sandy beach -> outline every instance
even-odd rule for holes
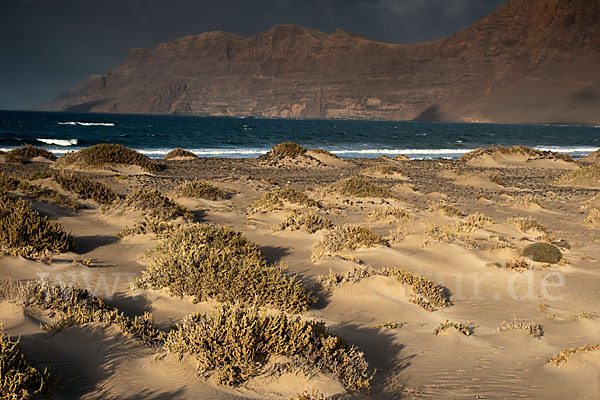
[[[156,170],[140,165],[111,164],[93,167],[41,157],[11,162],[2,154],[0,173],[17,180],[1,189],[10,196],[26,200],[36,212],[61,225],[73,238],[74,248],[37,257],[6,248],[0,259],[0,320],[6,333],[19,340],[24,355],[37,369],[47,367],[59,380],[50,397],[56,399],[309,399],[313,398],[418,399],[595,399],[600,391],[600,315],[600,187],[596,155],[578,162],[559,155],[517,148],[473,152],[459,160],[408,160],[404,158],[341,159],[323,151],[273,152],[253,159],[195,158],[182,153],[169,159],[148,161]],[[365,355],[370,389],[358,388],[317,362],[278,353],[259,360],[249,376],[237,373],[234,385],[224,384],[211,367],[198,372],[198,359],[191,354],[180,355],[157,339],[151,344],[105,320],[63,325],[63,329],[42,329],[70,311],[32,303],[8,290],[19,282],[34,281],[82,287],[128,318],[151,313],[157,332],[170,333],[191,314],[209,315],[225,303],[218,293],[233,289],[225,285],[203,299],[189,294],[175,295],[171,289],[131,284],[157,265],[168,265],[173,247],[165,245],[160,255],[149,252],[183,226],[207,224],[240,233],[261,252],[275,279],[292,279],[295,289],[313,293],[304,306],[288,304],[289,297],[264,284],[265,302],[255,301],[260,313],[324,322],[328,330]],[[103,203],[67,189],[54,174],[87,178],[112,190],[120,199]],[[171,202],[159,213],[130,196],[138,190],[157,190]],[[186,193],[181,186],[196,179],[210,184],[202,196],[195,185]],[[34,194],[18,180],[51,190],[56,196]],[[248,288],[239,287],[232,298],[253,297]],[[244,284],[236,278],[227,285]],[[79,205],[68,208],[66,199]],[[192,240],[190,246],[204,246]]]

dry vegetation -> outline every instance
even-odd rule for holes
[[[175,189],[175,193],[179,196],[186,197],[197,198],[215,201],[228,199],[230,196],[227,192],[205,180],[195,180],[191,181],[186,181]]]
[[[392,198],[393,196],[389,190],[363,178],[354,176],[340,181],[333,185],[333,190],[342,195],[363,198],[369,197],[380,198]]]
[[[279,160],[285,158],[295,158],[306,154],[307,149],[295,143],[289,142],[285,142],[274,146],[270,151],[263,155],[259,157],[259,160]]]
[[[379,208],[375,209],[368,214],[367,217],[368,220],[373,222],[378,221],[383,221],[387,222],[392,223],[399,220],[412,220],[413,218],[410,213],[406,210],[400,207],[386,206],[387,207]]]
[[[9,194],[0,192],[0,249],[3,254],[18,255],[29,258],[40,259],[46,258],[51,253],[62,253],[74,249],[74,244],[72,236],[64,231],[62,226],[33,210],[28,203]]]
[[[179,296],[188,295],[194,296],[197,301],[212,299],[223,302],[239,303],[262,306],[272,306],[291,313],[302,312],[315,300],[312,294],[297,280],[284,274],[283,267],[269,265],[261,251],[242,234],[225,227],[219,227],[208,224],[191,224],[178,226],[159,236],[159,243],[153,254],[152,266],[145,271],[134,283],[135,287],[156,289],[169,288],[172,294]]]
[[[31,365],[22,352],[19,343],[19,339],[13,341],[0,324],[0,398],[9,400],[16,399],[23,400],[28,399],[38,394],[50,394],[57,380],[51,376],[48,368],[40,370]]]
[[[519,260],[515,260],[507,261],[505,264],[504,269],[517,272],[522,272],[533,269],[533,267],[527,260],[523,259],[517,259]]]
[[[398,268],[387,268],[376,270],[364,267],[357,267],[343,274],[338,274],[331,271],[329,275],[319,277],[318,281],[320,285],[327,289],[346,283],[356,283],[363,279],[373,276],[380,276],[393,277],[399,282],[412,288],[414,295],[411,299],[412,303],[416,304],[429,311],[433,311],[439,307],[447,307],[452,304],[446,289],[436,284],[427,278],[412,274],[404,269]]]
[[[117,164],[138,166],[148,172],[156,172],[160,170],[159,166],[146,156],[136,151],[117,144],[99,144],[74,152],[65,154],[57,161],[56,166],[62,168],[74,165],[91,168]]]
[[[16,163],[20,163],[28,161],[36,157],[43,157],[49,160],[54,161],[58,158],[55,155],[46,149],[34,147],[30,145],[24,145],[18,148],[12,149],[6,153],[5,158],[7,162]]]
[[[283,314],[269,315],[254,308],[242,309],[228,305],[221,305],[210,315],[195,314],[185,317],[182,322],[167,335],[165,347],[181,358],[185,355],[192,355],[198,360],[200,373],[216,372],[216,379],[219,384],[228,385],[236,385],[260,373],[260,369],[274,356],[287,356],[295,368],[315,368],[324,372],[334,374],[349,391],[369,390],[372,377],[368,372],[368,365],[362,353],[355,347],[349,345],[339,337],[330,334],[323,322],[304,321],[298,318],[292,318]]]
[[[600,187],[600,166],[596,165],[591,165],[589,166],[583,166],[576,170],[571,171],[560,177],[555,180],[554,183],[556,185],[573,186],[596,187]]]
[[[436,336],[452,328],[456,330],[466,336],[470,336],[473,332],[473,329],[469,326],[462,323],[458,323],[447,320],[445,322],[440,324],[437,328],[434,329],[434,333]]]
[[[25,180],[21,180],[17,178],[7,176],[1,173],[0,174],[0,191],[8,192],[9,191],[18,191],[29,197],[42,201],[56,204],[76,210],[80,208],[79,203],[61,195],[56,191],[51,189],[45,188],[39,185],[32,184]]]
[[[141,188],[126,196],[123,202],[123,206],[136,210],[142,211],[151,217],[156,217],[165,220],[170,220],[178,217],[182,217],[189,221],[193,221],[195,218],[192,213],[187,210],[182,206],[176,203],[166,196],[161,193],[158,189],[149,189]]]
[[[547,235],[550,231],[548,227],[531,217],[524,218],[520,217],[518,218],[512,218],[508,219],[507,224],[515,224],[520,232],[525,233],[529,232],[533,230]]]
[[[595,344],[597,345],[582,346],[575,348],[569,348],[562,351],[558,354],[547,360],[548,363],[553,363],[558,366],[563,362],[567,362],[568,359],[575,354],[583,352],[586,353],[591,351],[595,351],[600,350],[600,344]]]
[[[319,207],[319,204],[301,191],[291,188],[279,188],[274,191],[265,193],[262,197],[253,203],[248,212],[256,213],[257,212],[279,210],[284,209],[286,203],[294,204],[294,205],[306,207]]]
[[[572,157],[557,152],[543,151],[520,145],[516,145],[511,147],[504,147],[500,145],[496,147],[492,146],[488,148],[474,150],[464,155],[459,159],[462,161],[467,161],[486,155],[493,155],[498,154],[507,156],[514,155],[521,155],[530,157],[530,159],[556,159],[571,162],[573,162]]]
[[[199,158],[193,152],[179,148],[170,151],[163,156],[163,160],[167,160],[180,157],[185,158]]]
[[[387,242],[380,236],[375,234],[365,227],[349,224],[342,226],[337,226],[330,230],[326,231],[324,235],[313,247],[311,258],[313,262],[325,256],[332,256],[345,249],[356,250],[361,247],[373,247],[379,245],[388,246]]]
[[[476,213],[467,216],[464,220],[459,221],[455,223],[454,227],[457,232],[470,233],[474,232],[483,228],[487,224],[493,224],[495,220],[485,215],[480,213]]]
[[[543,328],[540,324],[533,322],[528,322],[521,319],[514,317],[512,321],[503,321],[501,326],[498,327],[497,330],[499,332],[510,330],[521,330],[525,332],[529,335],[536,338],[543,336]]]
[[[427,211],[434,212],[440,212],[445,215],[451,217],[460,217],[465,214],[461,210],[445,201],[446,200],[439,200],[432,203]]]
[[[387,176],[399,174],[402,174],[403,171],[400,167],[392,165],[376,165],[378,166],[369,167],[362,170],[361,173],[367,175],[382,175]]]
[[[589,228],[596,228],[600,227],[600,211],[597,209],[592,209],[589,214],[584,220],[584,225]]]
[[[308,211],[294,211],[286,216],[284,220],[272,227],[272,230],[276,232],[288,229],[292,231],[301,230],[310,234],[314,233],[320,230],[332,228],[333,224],[326,218],[318,214],[313,209]]]
[[[54,173],[54,179],[63,189],[74,193],[81,199],[92,199],[97,203],[103,205],[107,205],[112,203],[118,199],[119,197],[113,190],[101,183],[96,181],[66,173]]]

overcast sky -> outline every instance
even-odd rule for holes
[[[475,22],[500,6],[506,0],[167,0],[0,0],[0,109],[13,109],[29,107],[51,101],[61,92],[72,87],[88,75],[107,72],[119,65],[125,58],[130,48],[138,47],[153,48],[158,44],[184,36],[214,30],[221,30],[248,36],[268,29],[277,24],[298,24],[330,33],[338,27],[371,39],[395,43],[412,43],[437,39],[457,31]]]

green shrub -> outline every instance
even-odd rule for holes
[[[168,152],[168,153],[163,156],[163,160],[167,160],[175,158],[180,157],[199,158],[193,152],[179,148],[178,148]]]
[[[51,376],[48,367],[41,371],[36,368],[29,363],[22,352],[19,344],[19,340],[13,341],[0,325],[0,399],[28,399],[37,394],[49,394],[52,390],[56,382],[55,378]]]
[[[20,162],[24,159],[29,160],[39,156],[44,157],[54,162],[57,158],[54,154],[47,150],[46,149],[34,147],[30,145],[24,145],[18,148],[12,149],[6,154],[6,161],[11,162]]]
[[[211,299],[223,302],[238,302],[251,305],[271,306],[293,313],[305,311],[315,300],[310,291],[304,288],[300,282],[291,277],[286,276],[282,268],[268,265],[265,258],[256,245],[248,241],[244,235],[225,227],[219,227],[209,224],[191,224],[178,226],[159,237],[159,244],[155,250],[152,265],[134,283],[135,287],[156,289],[169,288],[172,294],[179,296],[188,295],[194,296],[198,302]]]
[[[229,198],[229,194],[220,188],[211,184],[207,181],[203,180],[195,180],[193,181],[186,181],[177,188],[175,189],[175,193],[180,196],[205,199],[214,201],[227,199]]]
[[[334,190],[339,193],[346,196],[351,196],[363,198],[365,197],[388,198],[394,197],[390,192],[390,191],[366,179],[354,176],[337,182],[334,186]]]
[[[259,157],[260,160],[268,160],[288,158],[295,158],[303,155],[307,153],[307,149],[295,143],[288,142],[284,142],[274,146],[269,152]]]
[[[174,219],[178,217],[184,217],[187,221],[192,221],[195,219],[192,213],[187,210],[182,206],[174,202],[166,196],[161,193],[158,189],[149,189],[141,188],[126,196],[123,202],[124,205],[135,210],[140,210],[152,217],[158,217],[164,220]]]
[[[199,363],[199,372],[217,372],[217,383],[228,385],[236,385],[259,373],[260,367],[265,365],[271,357],[280,355],[290,357],[307,366],[316,368],[324,372],[334,374],[349,391],[369,390],[372,377],[368,372],[368,365],[363,355],[356,347],[348,345],[344,340],[330,333],[323,322],[303,321],[298,318],[290,318],[284,314],[268,315],[255,309],[246,310],[223,304],[210,315],[193,314],[184,318],[182,324],[178,326],[167,335],[165,347],[181,358],[185,355],[194,355]]]
[[[73,165],[80,165],[86,167],[100,167],[112,164],[136,165],[149,172],[156,172],[161,169],[157,164],[153,163],[151,159],[144,155],[134,150],[129,149],[121,145],[115,144],[99,144],[81,150],[63,155],[58,161],[56,165],[61,168]]]
[[[119,198],[116,193],[102,183],[82,177],[77,177],[72,174],[62,173],[56,173],[54,176],[54,180],[65,190],[73,192],[81,199],[91,199],[95,201],[99,204],[107,205],[112,203]]]
[[[320,205],[315,201],[302,192],[292,188],[279,188],[271,192],[266,193],[259,199],[253,203],[250,211],[255,212],[277,210],[284,209],[284,202],[306,207],[317,207]]]
[[[330,229],[333,225],[329,220],[321,216],[314,211],[310,210],[309,212],[294,211],[286,216],[285,219],[278,224],[272,227],[272,231],[282,231],[289,228],[292,231],[301,230],[310,234],[311,234],[323,229]]]
[[[533,261],[546,263],[553,264],[557,263],[562,260],[563,256],[559,248],[549,243],[542,242],[538,242],[530,245],[526,247],[523,251],[523,256],[532,259]]]
[[[72,236],[64,231],[62,226],[33,210],[27,202],[6,193],[0,193],[0,248],[4,254],[19,255],[26,257],[39,258],[50,252],[62,253],[74,249],[74,244]]]
[[[355,225],[348,224],[343,226],[337,226],[330,230],[326,231],[324,235],[313,247],[311,259],[315,261],[327,255],[331,256],[345,249],[355,250],[361,247],[373,247],[377,245],[381,245],[388,246],[387,242],[380,236],[373,233],[367,228]]]

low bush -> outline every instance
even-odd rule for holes
[[[356,250],[361,247],[373,247],[379,245],[388,246],[387,242],[380,236],[373,233],[367,228],[355,225],[348,224],[343,226],[337,226],[330,230],[326,231],[323,237],[314,245],[312,250],[311,259],[315,261],[325,256],[331,256],[345,249]]]
[[[32,258],[43,258],[50,252],[62,253],[74,249],[73,237],[64,231],[62,226],[33,210],[28,203],[9,194],[0,192],[0,249],[4,254],[17,255]]]
[[[20,191],[25,195],[36,199],[42,201],[53,203],[73,209],[78,210],[81,206],[76,202],[63,196],[54,190],[30,183],[24,180],[8,176],[0,173],[0,191],[6,192],[11,191]]]
[[[5,157],[6,161],[16,163],[20,162],[24,160],[30,160],[38,156],[46,158],[49,160],[54,161],[58,159],[54,154],[47,150],[42,148],[38,148],[30,145],[24,145],[22,146],[11,150],[7,152]]]
[[[185,355],[192,355],[199,361],[199,372],[216,372],[216,379],[219,384],[228,385],[237,385],[258,374],[261,368],[274,356],[286,356],[294,360],[297,365],[315,368],[326,373],[333,373],[349,391],[369,390],[372,377],[368,372],[368,365],[363,355],[356,347],[349,345],[341,338],[330,333],[323,322],[304,321],[298,318],[291,318],[283,314],[268,315],[255,309],[242,309],[227,305],[221,305],[210,315],[195,314],[185,317],[182,322],[167,335],[165,347],[181,358]]]
[[[112,164],[135,165],[140,167],[149,172],[156,172],[160,170],[159,166],[146,156],[134,150],[129,149],[121,145],[115,144],[107,144],[100,144],[79,150],[80,151],[65,154],[58,160],[56,166],[61,168],[73,165],[80,165],[86,167],[100,167]]]
[[[400,207],[386,206],[387,207],[379,208],[375,209],[368,214],[367,217],[368,220],[373,222],[378,221],[383,221],[391,223],[398,220],[409,220],[413,219],[413,218],[408,211]]]
[[[539,337],[543,336],[543,329],[541,325],[537,323],[533,322],[527,322],[523,320],[516,319],[516,317],[511,321],[503,321],[501,326],[497,328],[498,332],[509,330],[521,330],[534,337]]]
[[[319,207],[319,204],[301,191],[291,188],[279,188],[273,191],[265,193],[261,198],[254,202],[249,211],[254,212],[269,211],[276,210],[280,210],[284,208],[285,202],[299,206],[310,207]]]
[[[178,226],[159,237],[159,243],[153,254],[152,265],[133,283],[134,287],[158,289],[169,288],[172,294],[179,296],[187,295],[194,296],[197,301],[212,299],[223,302],[241,303],[250,305],[271,306],[292,313],[305,311],[315,300],[311,292],[295,279],[284,274],[283,268],[269,265],[261,251],[242,234],[225,227],[219,227],[209,224],[191,224]]]
[[[175,193],[180,196],[205,199],[214,201],[219,200],[224,200],[230,197],[228,193],[222,189],[204,180],[195,180],[193,181],[186,181],[175,189]]]
[[[440,200],[432,203],[427,211],[434,212],[440,212],[445,215],[451,217],[460,217],[464,215],[463,211],[448,203],[444,200]]]
[[[33,396],[40,394],[48,395],[52,390],[57,380],[50,375],[49,369],[40,370],[31,365],[22,352],[19,344],[19,340],[13,341],[0,325],[0,399],[17,399],[22,400],[29,399]]]
[[[458,323],[446,320],[446,322],[442,323],[436,328],[435,327],[434,333],[436,336],[443,332],[444,332],[452,328],[456,330],[466,336],[470,336],[473,332],[471,327],[462,323]]]
[[[366,179],[354,176],[340,181],[333,185],[333,189],[340,194],[346,196],[352,196],[362,198],[368,197],[381,198],[392,198],[393,196],[390,191]]]
[[[83,177],[79,177],[66,173],[56,173],[54,176],[54,180],[65,190],[75,193],[80,199],[91,199],[99,204],[106,205],[111,204],[119,198],[119,197],[113,190],[101,183]]]
[[[510,224],[516,224],[519,231],[525,233],[529,232],[529,231],[533,230],[537,231],[541,233],[547,234],[550,232],[549,228],[545,225],[539,222],[531,217],[524,218],[511,218],[506,221]]]
[[[505,263],[504,269],[519,272],[521,272],[533,269],[533,267],[527,260],[523,259],[519,259],[515,260],[512,260]]]
[[[137,221],[132,227],[126,226],[122,231],[117,234],[117,237],[122,238],[135,235],[152,233],[157,235],[164,234],[169,231],[172,231],[175,227],[174,222],[166,220],[160,217],[154,216],[144,215],[141,220]]]
[[[167,160],[180,157],[193,158],[198,158],[197,155],[190,151],[179,148],[170,151],[166,154],[163,156],[163,160]]]
[[[471,233],[481,229],[487,224],[493,224],[494,222],[493,218],[492,218],[480,213],[476,213],[467,216],[464,220],[457,222],[454,226],[457,232]]]
[[[274,146],[269,152],[259,157],[259,160],[270,160],[288,158],[295,158],[306,154],[307,149],[295,143],[289,142],[285,142]]]
[[[560,177],[555,180],[554,183],[556,185],[573,186],[596,187],[600,187],[600,165],[591,165],[589,166],[583,166],[576,170],[571,171]]]
[[[595,351],[600,350],[600,344],[595,344],[597,345],[582,346],[574,348],[569,348],[562,351],[558,354],[547,360],[548,363],[553,363],[558,366],[562,363],[567,361],[570,357],[577,353]]]
[[[161,193],[158,189],[149,189],[141,188],[130,194],[125,197],[123,204],[127,207],[145,212],[149,217],[157,217],[166,220],[174,219],[178,217],[183,217],[189,221],[193,221],[195,218],[193,214],[182,206],[176,203],[166,196]]]
[[[600,211],[597,209],[592,209],[589,214],[584,220],[584,225],[589,228],[595,228],[600,227]]]
[[[286,216],[284,220],[272,227],[272,230],[276,232],[288,229],[292,231],[301,230],[310,234],[314,233],[320,230],[329,229],[334,225],[329,220],[321,216],[311,209],[309,212],[298,211],[294,211]]]
[[[523,251],[522,255],[534,261],[552,264],[558,263],[563,257],[562,253],[558,247],[549,243],[542,242],[538,242],[530,245],[526,247]]]
[[[410,301],[418,305],[427,310],[434,311],[436,307],[447,307],[451,305],[450,296],[447,290],[427,278],[412,274],[408,271],[400,268],[387,268],[376,270],[364,267],[356,267],[343,274],[339,274],[332,272],[328,275],[324,276],[320,276],[317,280],[321,286],[327,289],[346,283],[356,283],[363,279],[373,276],[381,276],[392,277],[402,284],[411,287],[414,294]]]

